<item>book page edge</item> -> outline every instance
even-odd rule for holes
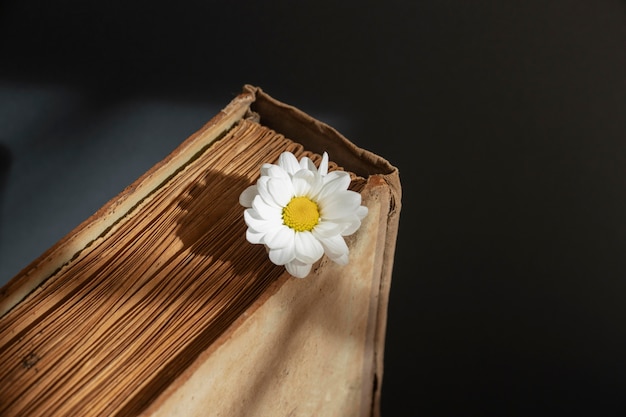
[[[195,156],[200,151],[218,138],[238,121],[244,117],[255,97],[250,93],[243,93],[235,97],[231,102],[200,129],[184,141],[165,158],[150,169],[54,245],[24,268],[0,289],[0,318],[23,300],[34,290],[53,275],[86,247],[131,210],[145,198],[160,187],[166,180]]]

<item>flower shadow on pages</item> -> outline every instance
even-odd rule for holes
[[[264,246],[250,244],[245,238],[246,228],[243,216],[244,207],[239,204],[239,194],[252,183],[248,178],[215,171],[207,171],[201,179],[183,189],[180,193],[174,209],[177,213],[175,232],[182,245],[176,251],[176,259],[183,273],[167,278],[180,280],[183,286],[193,286],[194,290],[182,301],[191,316],[197,319],[198,333],[161,369],[121,411],[121,415],[135,415],[147,406],[236,320],[252,303],[284,273],[284,268],[273,264],[269,261]]]
[[[182,252],[188,252],[187,261],[194,268],[189,268],[196,280],[201,282],[200,290],[206,289],[210,296],[219,297],[229,293],[228,297],[234,305],[237,298],[248,299],[250,305],[258,294],[249,291],[262,292],[284,272],[284,268],[275,265],[269,261],[265,248],[261,245],[253,245],[246,240],[246,226],[243,214],[245,208],[239,204],[239,196],[252,182],[244,176],[223,173],[209,170],[199,180],[186,187],[182,192],[177,203],[180,213],[177,219],[176,233],[183,246]],[[210,292],[215,283],[220,283],[221,289],[219,293]]]
[[[241,276],[245,276],[255,272],[259,265],[250,265],[242,261],[247,259],[252,254],[268,262],[264,249],[260,246],[250,244],[246,239],[246,227],[243,214],[245,208],[239,204],[239,194],[253,182],[243,176],[222,173],[218,171],[207,171],[201,179],[189,185],[180,193],[177,204],[180,213],[177,219],[176,234],[183,245],[183,250],[189,251],[201,265],[208,267],[217,263],[227,266],[225,273]],[[280,272],[279,268],[273,268]]]

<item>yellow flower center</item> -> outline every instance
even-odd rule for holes
[[[285,225],[299,232],[310,231],[316,226],[319,221],[319,212],[318,205],[313,201],[306,197],[293,197],[287,205],[283,208],[282,215],[283,221]]]

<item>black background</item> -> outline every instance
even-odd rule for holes
[[[403,202],[389,309],[382,408],[383,416],[626,416],[626,4],[618,1],[486,1],[445,0],[219,2],[180,0],[174,2],[110,0],[106,2],[13,0],[0,3],[0,261],[6,264],[4,281],[101,206],[203,124],[248,83],[331,124],[358,145],[385,157],[401,171]]]

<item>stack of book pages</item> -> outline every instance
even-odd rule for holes
[[[385,159],[353,144],[331,127],[274,98],[257,87],[247,85],[224,109],[164,159],[14,277],[0,292],[0,416],[376,416],[380,411],[386,314],[400,210],[401,191],[398,170]],[[258,179],[261,165],[274,162],[287,150],[299,159],[306,155],[318,165],[326,151],[332,160],[329,169],[350,172],[350,189],[359,193],[368,212],[357,232],[345,239],[350,250],[348,265],[341,266],[322,256],[308,277],[298,280],[270,261],[263,245],[251,245],[246,239],[246,226],[238,196]]]

